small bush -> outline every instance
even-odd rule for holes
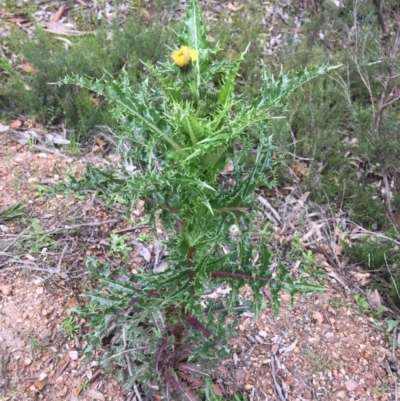
[[[91,128],[97,125],[113,125],[109,109],[103,99],[94,97],[88,89],[55,85],[59,80],[69,74],[77,74],[100,78],[107,71],[114,75],[126,70],[133,86],[137,86],[145,74],[143,62],[149,61],[153,63],[161,60],[162,50],[169,39],[164,31],[154,24],[144,26],[144,21],[133,19],[121,26],[117,25],[98,27],[96,34],[82,37],[71,37],[67,40],[73,43],[69,46],[37,27],[33,39],[21,35],[15,34],[11,45],[35,71],[29,74],[25,74],[15,69],[6,79],[0,95],[0,107],[3,117],[14,117],[20,114],[36,117],[45,124],[65,123],[68,129],[75,132],[75,140],[86,139]]]
[[[398,108],[398,101],[384,107],[378,127],[377,120],[381,106],[379,102],[384,87],[383,82],[391,62],[398,65],[399,54],[394,54],[390,61],[381,42],[377,39],[382,33],[376,15],[376,10],[371,2],[362,0],[355,2],[348,2],[341,9],[326,1],[316,15],[310,7],[307,12],[311,14],[303,28],[302,40],[287,45],[279,54],[279,63],[288,68],[305,67],[334,60],[344,66],[328,76],[309,82],[290,99],[290,114],[288,120],[275,122],[273,126],[283,150],[304,158],[309,158],[309,173],[305,180],[305,189],[312,191],[312,199],[318,203],[328,203],[333,210],[341,208],[348,212],[350,218],[367,227],[388,228],[390,223],[388,216],[387,200],[378,189],[385,175],[394,185],[394,199],[400,188],[398,173],[399,167]],[[391,21],[389,5],[382,1],[382,11]],[[395,79],[389,79],[387,93],[394,91]]]
[[[400,273],[398,267],[400,260],[400,251],[398,245],[394,246],[390,240],[377,237],[373,239],[365,238],[351,244],[344,242],[343,245],[344,256],[349,257],[350,264],[357,264],[368,271],[374,272],[376,276],[379,276],[389,283],[389,290],[384,292],[396,306],[400,307],[399,287],[400,289]]]
[[[390,265],[400,256],[398,251],[394,250],[393,245],[386,240],[378,239],[373,240],[366,238],[354,243],[350,244],[343,242],[343,250],[345,255],[350,258],[350,263],[355,264],[361,264],[364,269],[369,270],[375,270],[387,271],[387,265]]]
[[[188,384],[203,374],[228,351],[227,342],[233,327],[225,324],[225,317],[239,305],[239,291],[246,283],[252,290],[252,309],[257,317],[269,298],[276,313],[279,307],[279,291],[285,288],[292,296],[297,292],[315,292],[324,289],[301,280],[294,282],[284,265],[279,264],[275,272],[270,269],[270,253],[266,244],[252,241],[255,213],[255,189],[261,186],[272,188],[278,163],[273,156],[275,149],[267,129],[275,110],[285,111],[288,95],[311,79],[332,69],[328,67],[316,67],[287,75],[282,72],[275,78],[265,66],[262,71],[260,91],[251,103],[235,92],[240,67],[247,59],[246,51],[234,60],[215,60],[214,55],[219,49],[210,46],[197,0],[191,0],[179,36],[180,47],[162,63],[145,65],[155,84],[146,79],[138,87],[132,86],[127,71],[116,78],[110,73],[99,79],[73,75],[61,82],[87,89],[106,99],[113,115],[118,121],[118,150],[123,162],[119,169],[101,169],[88,166],[86,176],[81,182],[73,179],[68,187],[58,186],[59,191],[94,191],[108,201],[122,203],[128,210],[142,200],[156,236],[156,226],[162,223],[168,255],[168,268],[161,273],[138,265],[133,269],[127,260],[129,254],[124,238],[115,236],[110,238],[113,248],[124,260],[117,270],[91,257],[87,262],[92,278],[98,285],[84,296],[90,300],[78,313],[88,322],[91,331],[88,335],[86,353],[90,356],[99,349],[102,364],[107,367],[122,366],[121,377],[130,384],[136,381],[142,383],[142,390],[151,393],[156,387],[168,398],[171,393],[179,392],[190,396],[193,391]],[[205,290],[227,282],[231,290],[224,306],[202,298]],[[226,181],[221,174],[230,159],[233,163],[232,182]],[[134,163],[141,169],[134,175],[123,166]],[[250,164],[245,158],[252,153],[254,157]],[[254,260],[257,251],[260,260]],[[270,289],[262,292],[267,284]]]

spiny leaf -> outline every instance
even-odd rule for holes
[[[193,145],[195,145],[201,140],[204,138],[204,130],[200,123],[196,117],[192,115],[188,115],[190,116],[184,116],[181,121],[181,127],[185,133],[187,135],[191,138]]]
[[[261,96],[256,99],[253,103],[258,110],[272,107],[272,106],[285,111],[286,104],[284,102],[293,91],[312,79],[320,75],[326,74],[328,72],[341,66],[330,66],[324,65],[326,66],[316,66],[309,70],[307,69],[301,69],[290,75],[286,75],[282,69],[277,80],[274,77],[267,68],[263,68],[262,80],[263,82],[261,90]]]
[[[239,71],[240,65],[248,51],[249,45],[248,45],[245,50],[240,56],[234,63],[229,72],[223,84],[218,93],[218,101],[224,105],[230,98],[233,92],[234,88],[235,81]]]

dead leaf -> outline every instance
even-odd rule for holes
[[[10,128],[10,126],[6,125],[7,126],[1,125],[0,126],[0,133],[8,131]]]
[[[134,245],[138,248],[139,252],[139,255],[143,257],[147,262],[150,262],[151,258],[151,256],[150,252],[141,242],[132,240],[134,241],[128,241],[128,245]]]
[[[21,66],[21,68],[22,68],[24,72],[29,73],[34,73],[37,71],[33,68],[35,67],[32,67],[30,63],[26,61],[24,61]]]
[[[87,31],[85,32],[72,29],[68,27],[64,24],[63,23],[55,22],[49,21],[51,22],[44,22],[43,24],[45,28],[45,31],[51,33],[61,35],[65,35],[69,36],[76,35],[81,35],[93,33],[95,32],[91,31]]]
[[[17,129],[21,127],[22,123],[20,120],[11,120],[9,124],[9,128],[13,129]]]
[[[95,143],[100,147],[102,148],[107,145],[107,142],[103,141],[99,136],[95,136],[94,139]]]
[[[303,162],[299,162],[295,164],[294,163],[293,169],[296,175],[300,177],[300,176],[304,176],[308,173],[308,169],[307,165]]]
[[[274,344],[271,348],[271,352],[274,354],[276,354],[277,350],[278,352],[279,346],[278,344]]]
[[[355,278],[359,282],[361,286],[365,286],[367,284],[367,280],[370,276],[370,273],[364,273],[352,271],[349,271],[350,275]]]
[[[93,373],[91,369],[90,368],[85,370],[85,374],[88,380],[91,381],[92,381]]]
[[[279,351],[281,353],[285,353],[285,354],[290,352],[294,350],[296,346],[297,342],[297,338],[293,343],[288,346],[280,348]]]
[[[100,400],[101,401],[105,400],[104,395],[100,392],[97,390],[93,389],[89,389],[85,391],[81,394],[84,396],[90,397],[96,400]]]
[[[77,397],[81,392],[83,390],[80,388],[73,388],[72,391]]]
[[[163,272],[168,269],[168,262],[166,261],[162,261],[157,267],[152,270],[156,273],[160,273]]]
[[[230,11],[236,12],[243,8],[245,6],[242,4],[238,6],[236,6],[232,3],[229,3],[228,2],[227,7]]]
[[[269,287],[265,287],[262,292],[263,292],[264,296],[270,301],[272,301],[272,296],[270,290],[270,288]]]
[[[37,380],[34,382],[34,386],[39,390],[41,390],[46,386],[46,382],[41,381]]]
[[[369,290],[367,293],[367,296],[369,303],[377,307],[377,306],[381,306],[382,304],[381,298],[379,293],[376,289],[373,291]]]
[[[222,396],[223,394],[223,393],[218,383],[215,383],[214,386],[214,394],[218,396]]]
[[[100,104],[100,99],[92,97],[90,97],[90,102],[94,104],[94,105],[98,107]]]
[[[51,23],[52,22],[58,22],[60,19],[65,10],[65,4],[61,5],[57,12],[50,18]]]
[[[233,161],[232,160],[228,160],[228,161],[224,168],[222,172],[222,174],[226,174],[232,172],[234,169]]]
[[[63,386],[65,387],[57,393],[57,396],[60,397],[64,397],[67,393],[67,386]]]
[[[19,17],[10,17],[12,18],[7,18],[6,20],[7,22],[20,23],[27,21],[29,21],[25,18]]]
[[[45,136],[48,142],[61,145],[68,144],[70,143],[70,141],[64,138],[59,134],[45,134]]]
[[[132,214],[138,217],[143,216],[145,212],[144,206],[145,204],[146,203],[142,200],[138,200],[137,204],[136,204],[135,208],[132,212]]]
[[[74,308],[79,306],[79,303],[75,297],[69,297],[67,301],[67,304],[69,308]]]
[[[328,276],[332,278],[338,282],[344,287],[347,288],[347,286],[343,280],[339,276],[336,272],[329,268],[325,267],[325,272],[326,270],[327,276]]]
[[[336,255],[342,255],[343,253],[343,247],[337,244],[334,244],[334,248]]]
[[[17,140],[21,145],[25,145],[32,142],[33,139],[36,139],[40,141],[41,138],[39,134],[32,130],[26,130],[28,131],[20,132],[16,132]]]

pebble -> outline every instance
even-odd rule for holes
[[[36,291],[36,294],[40,295],[41,293],[42,295],[44,290],[43,287],[39,286],[38,288],[37,286],[35,293]]]
[[[10,295],[10,294],[12,290],[12,289],[11,285],[4,285],[0,287],[0,290],[4,296],[6,296]]]
[[[74,350],[73,351],[69,351],[69,355],[70,359],[74,361],[78,359],[79,355],[78,351]]]

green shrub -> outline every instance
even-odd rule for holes
[[[389,283],[389,291],[384,288],[388,286],[383,286],[384,291],[381,295],[388,296],[393,303],[398,307],[400,306],[399,287],[400,289],[400,273],[397,267],[400,262],[400,254],[399,247],[393,245],[393,242],[387,239],[377,237],[373,239],[364,238],[350,244],[346,242],[343,243],[343,251],[345,256],[349,258],[349,263],[359,265],[366,270],[373,272]],[[377,284],[381,287],[381,281]],[[395,237],[398,237],[395,232]]]
[[[36,29],[33,39],[15,33],[11,45],[34,69],[33,73],[25,74],[16,69],[5,80],[0,96],[0,107],[3,117],[14,117],[20,114],[36,117],[45,124],[65,123],[68,129],[75,132],[75,140],[82,140],[87,138],[91,128],[97,125],[107,125],[112,126],[113,122],[107,104],[100,98],[95,99],[89,90],[82,88],[55,85],[60,79],[69,74],[77,74],[100,78],[105,70],[112,74],[117,74],[126,69],[132,85],[137,87],[139,80],[146,75],[142,61],[149,61],[153,63],[159,61],[168,38],[163,29],[153,24],[144,27],[141,20],[133,19],[126,22],[122,27],[117,24],[111,27],[105,26],[97,28],[95,35],[68,38],[69,46],[39,28]]]
[[[376,39],[382,34],[372,2],[361,0],[356,2],[345,2],[344,7],[339,8],[325,1],[317,14],[309,9],[305,24],[302,28],[303,36],[300,42],[290,42],[278,55],[280,64],[288,68],[306,67],[334,60],[344,66],[331,74],[312,81],[296,92],[289,102],[290,113],[287,120],[273,121],[272,128],[282,149],[298,156],[309,159],[309,174],[305,178],[305,190],[312,191],[312,200],[321,204],[328,204],[333,211],[341,208],[348,212],[350,218],[367,227],[389,228],[390,221],[387,217],[388,209],[381,191],[376,189],[384,174],[398,183],[399,160],[398,115],[398,101],[384,108],[378,130],[376,125],[384,78],[387,74],[390,62],[381,41]],[[382,5],[383,14],[388,16],[390,22],[389,4],[384,1]],[[394,87],[395,78],[388,82],[388,95]],[[393,55],[393,62],[398,66],[399,53]],[[296,164],[296,159],[288,156],[287,161]],[[396,185],[394,199],[400,186]]]
[[[399,252],[394,249],[393,244],[386,240],[377,238],[373,240],[365,238],[351,244],[344,242],[343,245],[343,250],[345,255],[350,258],[350,264],[361,264],[364,269],[369,270],[386,270],[387,263],[392,264],[399,255]]]
[[[389,296],[391,300],[395,305],[398,309],[400,306],[400,277],[397,276],[396,278],[391,281],[391,287],[389,291]]]

